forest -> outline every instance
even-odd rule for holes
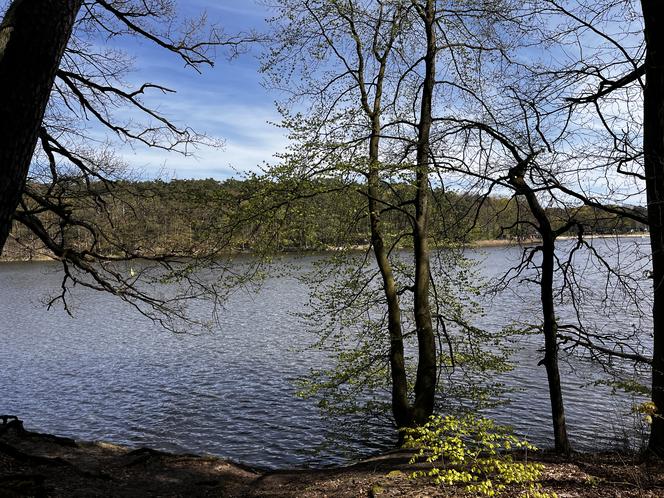
[[[604,387],[636,397],[632,413],[646,433],[630,455],[645,475],[615,488],[630,495],[658,496],[663,490],[664,422],[664,33],[664,6],[657,0],[462,0],[277,0],[253,6],[265,21],[239,30],[223,24],[243,9],[203,2],[218,19],[176,0],[6,0],[0,3],[0,251],[9,260],[49,259],[58,263],[60,286],[46,304],[70,313],[81,290],[108,296],[167,332],[194,336],[219,330],[234,296],[256,290],[288,269],[277,264],[282,254],[320,252],[308,272],[293,271],[309,291],[305,307],[291,310],[313,339],[300,353],[306,357],[324,356],[305,376],[292,376],[293,395],[316,405],[318,413],[346,431],[338,438],[360,441],[377,426],[391,431],[390,449],[405,452],[411,494],[420,486],[434,486],[438,493],[549,497],[566,492],[559,481],[547,488],[546,465],[526,460],[534,445],[485,415],[511,402],[500,376],[520,367],[514,360],[520,341],[537,343],[527,361],[538,367],[547,397],[548,453],[561,465],[575,461],[576,442],[568,429],[567,365],[602,373],[584,386],[589,399]],[[131,167],[132,151],[174,155],[184,162],[203,149],[224,158],[224,138],[207,131],[215,112],[188,112],[175,87],[208,78],[220,65],[230,81],[234,65],[250,57],[257,61],[261,87],[273,102],[288,145],[260,164],[231,178],[158,180]],[[31,451],[20,419],[4,415],[0,435],[16,438],[0,444],[0,455],[32,466],[55,463]],[[509,264],[487,282],[466,250],[484,243],[514,245]],[[504,323],[486,318],[482,305],[504,292],[533,298],[527,317]],[[226,132],[233,137],[257,109],[245,101]],[[347,496],[375,496],[385,491],[365,484]],[[117,451],[144,464],[152,452]],[[43,476],[27,486],[35,494],[46,494]],[[601,495],[614,487],[612,478],[603,478]],[[4,476],[18,493],[9,463]],[[163,67],[187,71],[169,79]],[[212,106],[216,93],[201,96]]]
[[[107,256],[141,251],[147,254],[160,254],[167,250],[186,255],[208,250],[210,241],[219,239],[219,227],[234,226],[227,247],[227,252],[265,252],[265,245],[254,247],[254,236],[261,231],[262,219],[250,215],[252,200],[265,197],[267,190],[273,198],[275,227],[269,246],[274,253],[293,251],[329,251],[349,246],[368,247],[370,240],[368,220],[364,210],[360,184],[344,184],[333,181],[315,181],[298,186],[299,195],[285,202],[280,192],[288,188],[278,184],[266,185],[257,180],[223,180],[206,179],[139,182],[120,182],[114,186],[112,194],[102,185],[78,187],[85,195],[77,196],[74,189],[68,190],[63,201],[71,207],[72,216],[114,238],[99,241],[99,253]],[[483,196],[432,189],[431,194],[434,204],[441,207],[432,220],[432,232],[438,245],[465,244],[480,241],[515,244],[538,241],[538,232],[532,227],[533,217],[519,197]],[[578,205],[567,208],[548,208],[547,212],[555,227],[560,228],[571,215],[577,220],[587,235],[623,235],[647,232],[647,224],[591,206]],[[4,250],[5,258],[25,260],[39,255],[48,256],[48,250],[33,232],[21,225],[15,225]],[[63,238],[60,244],[82,250],[91,244],[91,234],[80,227],[72,226],[58,234]],[[394,213],[383,220],[386,232],[396,234],[408,229],[408,217]],[[393,202],[407,194],[409,184],[391,185],[394,192]],[[41,221],[46,226],[57,225],[58,218],[46,212]],[[89,190],[97,190],[102,209],[88,198]],[[630,206],[634,211],[644,215],[645,207]],[[47,187],[36,184],[31,187],[38,191]],[[562,235],[575,236],[571,228]],[[401,240],[402,248],[409,240]]]

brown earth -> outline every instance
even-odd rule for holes
[[[345,467],[321,470],[303,470],[261,471],[244,467],[212,456],[176,455],[143,448],[135,450],[113,444],[82,442],[22,430],[20,422],[5,420],[6,424],[0,425],[0,497],[155,497],[196,497],[200,496],[235,497],[454,497],[465,496],[462,488],[433,486],[422,480],[412,480],[408,476],[416,466],[408,464],[409,454],[403,451],[394,451]],[[560,497],[664,497],[664,464],[660,461],[643,461],[627,455],[605,453],[601,454],[576,454],[568,462],[553,455],[542,454],[537,458],[546,466],[542,482],[544,491],[555,492]],[[516,491],[504,496],[520,496]]]

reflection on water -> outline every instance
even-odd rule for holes
[[[344,457],[329,451],[313,457],[302,452],[323,442],[329,427],[321,419],[314,402],[295,398],[291,381],[325,360],[321,353],[295,351],[312,340],[290,313],[301,308],[308,299],[307,289],[292,277],[281,276],[268,279],[258,294],[235,294],[224,313],[222,331],[200,336],[175,335],[164,332],[109,295],[75,290],[75,320],[60,310],[47,311],[40,299],[59,288],[58,266],[50,263],[0,264],[0,314],[3,318],[0,356],[3,372],[0,387],[0,411],[24,417],[28,428],[90,440],[104,440],[184,452],[209,453],[264,467],[341,464]],[[610,396],[608,389],[584,387],[601,375],[599,369],[571,361],[563,367],[569,431],[574,447],[587,449],[615,445],[614,435],[632,431],[633,418],[629,413],[634,400],[627,396]],[[552,444],[545,372],[540,361],[538,336],[520,338],[522,349],[515,354],[517,368],[504,376],[504,382],[518,389],[511,404],[492,413],[500,420],[511,424],[538,445]],[[512,319],[531,321],[537,316],[537,293],[524,284],[514,293],[505,293],[488,300],[484,326],[500,326]],[[511,265],[519,249],[496,248],[470,254],[483,260],[483,271],[489,276],[501,272]],[[370,440],[356,441],[359,452],[376,451],[392,436],[387,429]],[[630,327],[635,319],[626,309],[622,316],[612,319],[611,326]]]

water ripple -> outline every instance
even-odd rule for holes
[[[4,367],[0,395],[2,412],[14,413],[24,418],[29,428],[85,439],[107,440],[132,445],[147,445],[165,450],[215,454],[256,466],[274,467],[340,464],[346,462],[346,457],[330,451],[313,456],[306,451],[322,443],[331,427],[321,418],[314,402],[294,398],[291,381],[325,359],[321,354],[301,354],[291,350],[311,340],[288,312],[299,309],[308,300],[307,291],[292,278],[272,278],[258,296],[237,295],[228,306],[221,332],[202,336],[176,336],[163,332],[108,295],[78,292],[76,320],[59,310],[48,312],[37,300],[49,291],[58,291],[59,277],[53,265],[32,263],[0,265],[0,313],[3,318],[3,338],[0,359]],[[584,383],[593,381],[596,372],[586,366],[573,364],[574,376],[564,373],[569,432],[577,448],[615,444],[615,435],[631,430],[631,398],[609,397],[607,390],[582,388]],[[509,385],[522,388],[513,394],[514,402],[491,413],[501,421],[508,423],[540,445],[552,444],[545,372],[538,364],[538,338],[522,338],[523,351],[517,355],[518,367],[502,379]],[[357,451],[374,451],[394,436],[389,429],[379,425],[369,439],[357,438]],[[509,314],[515,303],[497,302],[495,308]],[[501,325],[511,316],[488,315],[492,323]],[[537,306],[524,307],[525,313]]]

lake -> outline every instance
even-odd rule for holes
[[[312,455],[310,449],[324,444],[331,427],[320,415],[314,402],[294,397],[293,380],[326,360],[322,352],[297,352],[313,340],[292,314],[308,302],[308,289],[293,276],[281,275],[268,278],[258,293],[234,293],[223,314],[220,330],[204,335],[177,335],[165,332],[110,295],[79,289],[73,290],[74,319],[60,309],[47,310],[43,299],[58,291],[61,274],[57,263],[1,263],[0,268],[0,314],[3,318],[0,360],[3,369],[0,384],[0,412],[22,417],[28,429],[86,440],[102,440],[136,446],[148,446],[169,451],[214,454],[257,467],[323,466],[348,462],[348,455],[329,448]],[[639,445],[638,423],[630,408],[640,399],[624,394],[612,395],[607,387],[587,387],[602,376],[602,368],[572,359],[562,363],[565,402],[571,440],[576,449],[603,449],[625,444]],[[545,369],[537,365],[542,340],[538,335],[519,338],[514,359],[517,367],[500,379],[516,389],[512,403],[489,413],[541,446],[552,445]],[[528,283],[521,283],[511,291],[484,298],[487,313],[482,325],[498,328],[511,320],[532,321],[538,317],[538,295]],[[520,248],[501,247],[467,251],[469,256],[481,262],[482,273],[489,278],[507,270],[519,256]],[[601,330],[634,328],[642,335],[650,333],[648,319],[640,320],[631,309],[614,306],[606,317],[598,315]],[[635,251],[647,252],[647,239],[625,239],[621,253],[610,248],[615,241],[595,241],[615,261],[626,259],[632,267],[646,266]],[[394,434],[387,428],[377,428],[373,435],[353,441],[356,456],[378,451],[390,444]],[[579,267],[592,287],[601,288],[603,281],[597,268]],[[308,266],[315,256],[293,259],[294,264]],[[650,281],[643,278],[643,302],[647,304]],[[564,306],[558,312],[563,317],[574,309]]]

